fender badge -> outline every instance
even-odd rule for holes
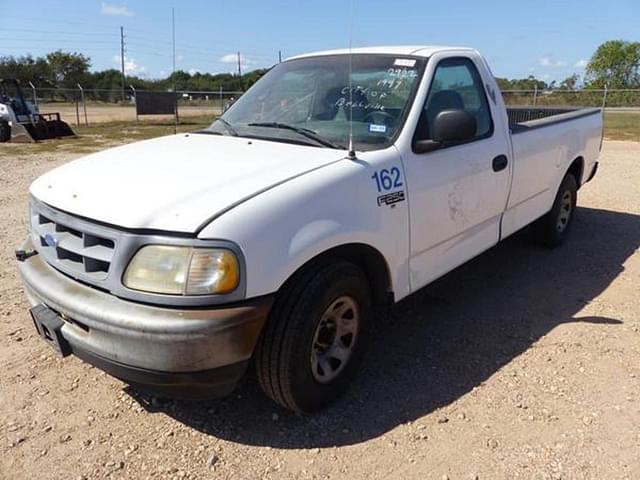
[[[387,205],[393,207],[395,203],[401,202],[405,200],[405,191],[397,191],[391,193],[385,194],[377,197],[377,205],[380,206]]]

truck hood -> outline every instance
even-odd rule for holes
[[[235,137],[198,134],[180,134],[130,144],[92,154],[54,169],[33,182],[30,191],[36,198],[54,207],[76,215],[127,228],[140,229],[155,229],[180,232],[196,232],[208,219],[269,188],[312,170],[344,158],[344,153],[337,150]]]

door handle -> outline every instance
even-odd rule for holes
[[[494,158],[492,162],[492,167],[494,172],[498,172],[505,169],[506,168],[508,164],[508,160],[506,156],[504,155],[499,155]]]

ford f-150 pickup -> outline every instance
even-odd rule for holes
[[[251,364],[266,394],[284,407],[308,413],[323,407],[342,393],[356,373],[375,307],[395,303],[531,223],[535,237],[550,248],[562,244],[571,228],[578,189],[594,176],[602,140],[602,117],[600,109],[506,108],[491,71],[480,53],[468,48],[418,46],[369,48],[323,52],[295,57],[276,65],[206,130],[143,141],[95,153],[60,167],[36,179],[30,187],[29,235],[16,253],[34,324],[41,337],[63,356],[73,354],[129,383],[171,396],[208,397],[230,393]]]

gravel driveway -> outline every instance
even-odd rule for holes
[[[640,472],[640,143],[606,141],[597,177],[579,192],[579,208],[571,240],[562,248],[550,251],[532,245],[524,231],[380,315],[364,371],[348,395],[326,412],[310,417],[292,415],[266,400],[252,377],[230,398],[202,404],[167,401],[143,395],[72,357],[61,360],[35,335],[17,277],[13,250],[26,233],[27,186],[36,176],[73,158],[71,154],[15,155],[10,144],[0,150],[0,232],[2,239],[0,274],[0,470],[1,479],[191,478],[242,479],[277,478],[528,479],[637,479]]]

